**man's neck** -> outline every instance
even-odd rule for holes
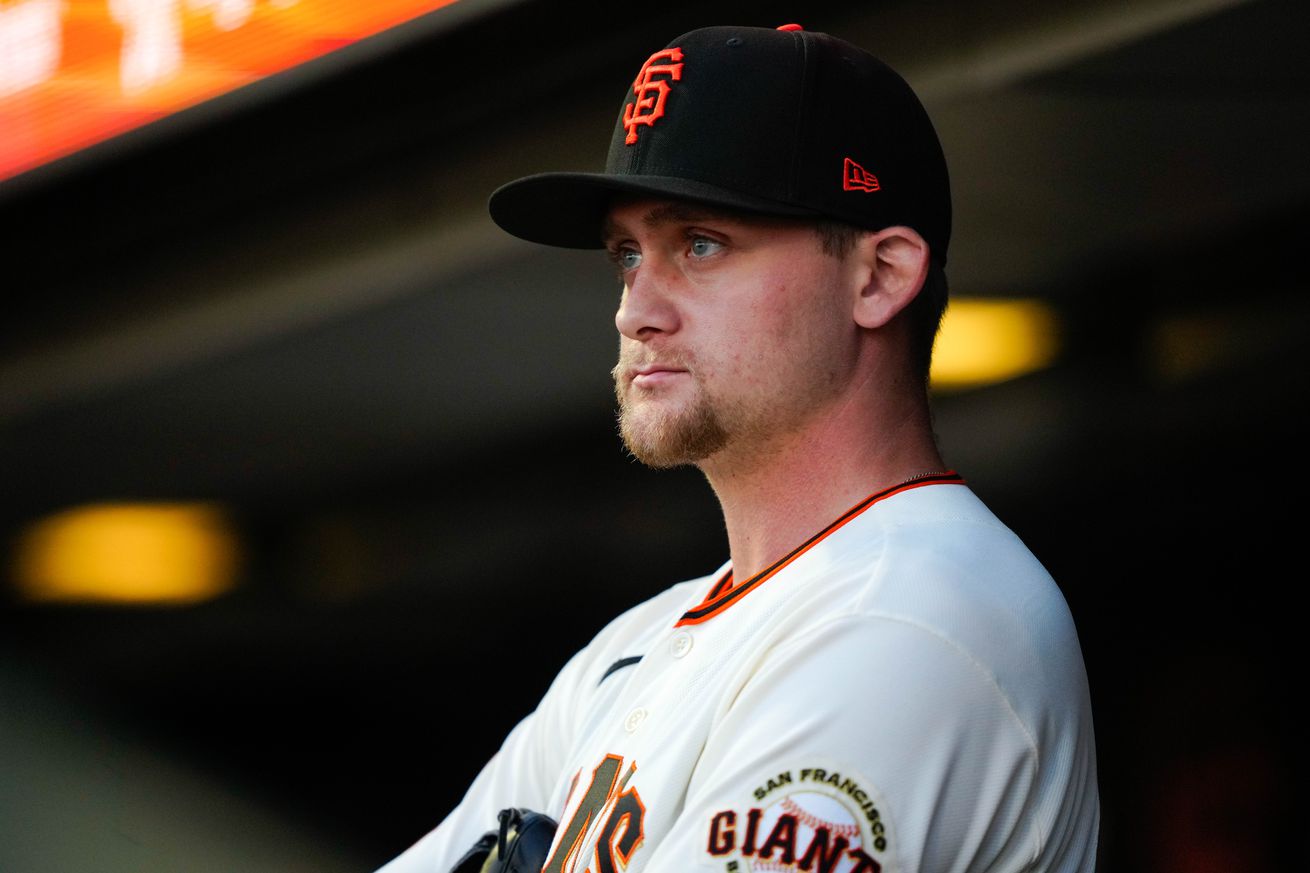
[[[737,582],[750,578],[800,545],[868,495],[919,476],[947,469],[935,446],[926,408],[915,403],[906,409],[883,409],[877,419],[864,418],[864,427],[849,419],[859,416],[855,409],[825,417],[774,440],[769,446],[745,447],[705,461],[701,467],[719,499],[727,531],[734,577]]]

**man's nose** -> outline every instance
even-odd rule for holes
[[[675,332],[679,328],[680,318],[673,293],[677,279],[671,268],[656,258],[648,256],[641,265],[629,274],[621,302],[615,317],[616,327],[622,335],[630,339],[645,341],[656,335]]]

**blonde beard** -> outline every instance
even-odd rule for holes
[[[697,463],[728,445],[728,430],[706,393],[698,392],[689,408],[669,412],[659,407],[659,400],[630,402],[631,381],[626,378],[638,355],[625,348],[612,372],[614,380],[614,397],[618,402],[618,432],[631,456],[650,467],[664,469]],[[664,360],[680,367],[689,366],[685,359],[676,357]]]
[[[816,357],[811,368],[812,379],[790,391],[779,388],[772,396],[758,397],[752,402],[712,397],[698,381],[696,360],[680,354],[660,356],[660,363],[686,370],[699,389],[688,405],[670,411],[658,396],[644,401],[630,401],[631,383],[627,376],[642,359],[636,347],[624,347],[612,372],[618,408],[619,432],[629,453],[644,464],[660,469],[699,464],[716,455],[715,464],[731,463],[729,454],[755,465],[775,451],[791,428],[780,429],[780,422],[796,426],[814,411],[818,399],[832,396],[839,374],[822,368],[823,361]]]
[[[613,370],[619,430],[625,446],[632,456],[650,467],[662,469],[695,464],[723,449],[728,444],[730,434],[709,399],[703,393],[698,394],[691,408],[678,412],[667,412],[657,409],[638,410],[639,404],[630,403],[627,392],[632,388],[622,375],[627,369],[626,363],[621,359]]]
[[[638,421],[639,414],[629,406],[623,394],[619,393],[618,421],[620,434],[629,453],[638,460],[653,468],[663,469],[698,463],[724,448],[729,443],[729,434],[709,402],[703,397],[690,409],[678,414],[648,413],[646,417],[656,416],[654,420]]]

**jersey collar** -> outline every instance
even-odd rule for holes
[[[903,492],[930,485],[947,484],[964,484],[964,479],[953,470],[919,477],[870,495],[849,509],[828,525],[779,560],[747,580],[734,584],[732,569],[728,568],[717,580],[701,603],[687,612],[676,622],[675,627],[702,623],[721,613],[786,567],[820,542],[878,502]]]

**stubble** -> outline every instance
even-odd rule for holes
[[[695,464],[722,450],[729,442],[730,434],[711,399],[699,388],[690,404],[676,409],[663,408],[657,396],[633,397],[636,392],[626,375],[631,363],[622,356],[612,372],[615,387],[619,432],[629,453],[638,460],[652,468],[663,469]]]

